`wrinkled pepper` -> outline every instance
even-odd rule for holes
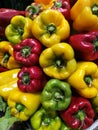
[[[40,55],[39,59],[39,63],[40,65],[43,69],[44,73],[50,77],[56,78],[59,79],[65,79],[69,77],[76,69],[77,65],[77,63],[74,57],[74,52],[73,48],[68,44],[63,42],[61,43],[56,44],[51,47],[44,49]]]
[[[16,77],[15,79],[11,81],[6,84],[2,85],[0,85],[0,96],[1,96],[5,99],[3,100],[7,100],[10,95],[10,93],[14,90],[17,90],[18,89],[17,85],[17,81],[18,79]],[[12,97],[13,95],[14,94],[11,95]]]
[[[79,59],[84,60],[93,61],[97,59],[98,59],[98,30],[93,30],[95,31],[90,31],[86,33],[75,34],[70,36],[69,41],[70,44],[76,52],[77,56],[78,59],[81,60]]]
[[[90,101],[94,110],[97,115],[98,115],[98,93],[96,96],[90,99]]]
[[[20,68],[21,66],[15,59],[13,55],[13,47],[9,41],[1,41],[0,44],[0,65],[9,69],[11,69]]]
[[[32,93],[34,94],[29,93],[25,93],[21,91],[18,89],[16,90],[12,90],[14,91],[10,92],[10,94],[7,100],[7,103],[8,105],[11,109],[11,114],[16,117],[22,120],[23,121],[24,121],[28,120],[33,113],[37,110],[40,104],[40,93]]]
[[[67,110],[60,111],[60,115],[63,120],[67,125],[73,129],[78,129],[79,127],[79,130],[84,130],[93,124],[95,115],[95,113],[89,100],[84,98],[80,96],[72,96],[71,104],[70,105],[67,109]]]
[[[37,40],[33,38],[27,38],[23,40],[19,43],[21,44],[16,44],[14,47],[14,56],[15,60],[24,66],[30,67],[28,66],[38,65],[39,63],[39,56],[42,50],[42,48],[43,48],[41,43]]]
[[[10,24],[6,27],[5,31],[5,35],[8,40],[13,44],[19,44],[20,43],[22,39],[28,38],[32,36],[31,28],[32,26],[32,21],[29,17],[25,17],[20,15],[15,15],[17,16],[12,17],[11,21],[10,19]]]
[[[54,4],[52,8],[58,10],[59,11],[64,15],[65,19],[70,20],[70,9],[71,9],[70,5],[70,1],[68,0],[58,0],[54,1]]]
[[[0,73],[0,86],[1,86],[10,82],[13,81],[13,80],[19,78],[17,77],[19,70],[20,72],[20,68],[16,69],[14,69],[8,70],[4,72]]]
[[[42,107],[36,111],[31,117],[30,119],[30,123],[33,129],[36,130],[59,130],[61,126],[61,119],[60,118],[55,111],[48,111]]]
[[[20,15],[25,16],[25,11],[22,11],[8,8],[0,8],[0,36],[5,36],[5,29],[8,24],[10,24],[10,21],[13,16]]]
[[[64,17],[62,13],[56,10],[50,9],[42,11],[33,21],[32,30],[32,32],[33,36],[41,42],[45,47],[49,47],[62,41],[69,37],[70,33],[70,27],[68,22]]]
[[[41,97],[41,103],[44,108],[48,110],[61,110],[65,109],[69,106],[71,99],[71,92],[72,94],[70,86],[67,82],[56,79],[50,79],[46,84],[42,92]]]
[[[47,79],[41,68],[37,66],[33,66],[31,67],[25,67],[21,68],[21,70],[19,72],[17,78],[18,76],[18,82],[17,80],[18,87],[21,91],[26,92],[32,93],[40,91],[42,91],[47,81]]]
[[[73,21],[73,28],[78,31],[80,32],[81,31],[85,31],[98,30],[98,0],[77,0],[77,1],[72,7],[70,11],[71,18]]]
[[[68,83],[74,88],[75,88],[76,91],[82,96],[86,98],[92,98],[96,96],[98,92],[98,67],[94,62],[80,61],[82,62],[78,62],[77,65],[77,69],[68,79]]]

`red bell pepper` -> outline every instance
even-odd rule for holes
[[[27,66],[27,67],[35,65],[38,65],[39,63],[39,56],[42,50],[42,44],[37,40],[33,38],[29,38],[22,40],[20,44],[16,44],[14,47],[14,57],[16,61],[22,64],[24,65],[22,66]]]
[[[26,92],[30,92],[31,93],[35,92],[42,91],[43,87],[44,87],[47,81],[46,75],[45,75],[40,67],[36,66],[31,66],[33,67],[24,67],[19,71],[18,76],[18,82],[17,80],[18,87],[21,91]]]
[[[63,120],[67,125],[73,129],[78,129],[79,127],[79,130],[83,130],[87,128],[93,124],[95,116],[95,113],[89,100],[86,99],[82,97],[78,96],[72,96],[72,98],[71,102],[69,106],[66,110],[60,111],[60,115]]]
[[[57,10],[61,12],[68,21],[70,18],[70,1],[68,0],[56,0],[54,3],[52,8]]]
[[[0,73],[8,70],[7,68],[0,65]]]
[[[93,30],[95,31],[92,31],[85,33],[71,35],[69,39],[69,42],[73,48],[76,52],[77,58],[81,60],[84,60],[93,61],[97,59],[98,59],[98,30]]]
[[[21,15],[25,16],[27,14],[25,13],[27,12],[18,10],[6,8],[0,8],[0,36],[5,36],[5,30],[6,26],[10,23],[11,18],[16,15]]]

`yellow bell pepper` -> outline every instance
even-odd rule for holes
[[[15,79],[17,79],[18,72],[20,71],[20,68],[16,68],[18,69],[14,69],[8,70],[4,72],[0,73],[0,86],[5,84],[9,85],[6,83],[8,83],[14,80]]]
[[[53,78],[61,79],[65,79],[69,77],[75,70],[77,66],[77,63],[74,57],[74,52],[73,48],[68,44],[63,42],[61,43],[56,44],[51,47],[44,49],[41,54],[39,58],[39,62],[41,67],[42,67],[45,74]]]
[[[0,86],[0,96],[1,96],[5,99],[3,100],[7,100],[10,94],[10,92],[17,89],[17,82],[18,78],[15,78],[15,79],[11,81],[6,83],[6,84]],[[11,96],[13,96],[12,94]]]
[[[63,40],[64,40],[69,37],[70,33],[70,26],[68,22],[64,17],[63,14],[56,10],[50,9],[46,10],[45,10],[40,13],[33,21],[32,29],[32,33],[36,39],[37,39],[46,47],[51,47],[51,46],[60,42]]]
[[[77,69],[68,79],[68,83],[74,88],[75,88],[76,91],[82,96],[86,98],[92,98],[96,96],[98,92],[98,67],[94,62],[82,61],[83,62],[78,62],[77,65]]]
[[[70,11],[71,17],[71,18],[73,21],[73,28],[78,31],[87,31],[94,30],[98,30],[98,0],[77,0],[77,1],[71,9]]]
[[[13,47],[10,42],[6,41],[1,41],[0,44],[0,65],[9,69],[21,68],[20,67],[22,66],[14,59],[13,50],[14,50]]]
[[[24,121],[28,120],[31,115],[37,110],[39,106],[41,101],[40,102],[41,96],[41,94],[39,93],[25,93],[21,91],[18,89],[17,90],[13,90],[10,94],[7,101],[8,106],[11,108],[11,114],[16,117],[22,120],[23,121]]]

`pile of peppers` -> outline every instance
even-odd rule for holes
[[[17,118],[21,121],[28,124],[28,130],[85,130],[91,126],[95,121],[98,117],[98,0],[35,0],[23,10],[19,10],[12,8],[0,8],[0,95],[6,103],[9,108],[11,112],[11,115]]]

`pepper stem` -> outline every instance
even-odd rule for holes
[[[98,50],[98,37],[95,37],[97,38],[93,41],[95,50]]]
[[[62,2],[59,1],[55,1],[54,4],[55,7],[58,8],[62,7]]]
[[[6,53],[5,51],[4,56],[2,60],[2,63],[7,63],[8,59],[9,60],[10,55],[7,51]]]
[[[56,32],[56,26],[53,24],[49,24],[47,27],[47,32],[50,34],[52,34]]]
[[[92,77],[90,76],[86,76],[85,75],[84,80],[86,83],[86,85],[87,83],[90,87],[92,82]]]
[[[23,57],[29,57],[29,56],[31,52],[31,48],[29,46],[25,46],[21,49],[21,53]]]
[[[98,16],[98,5],[96,4],[94,4],[91,9],[92,9],[92,12],[93,14]]]
[[[22,77],[22,82],[23,84],[27,84],[27,86],[30,82],[30,78],[29,73],[24,73]]]
[[[24,105],[23,105],[19,103],[17,103],[16,106],[16,108],[19,112],[24,110]]]

